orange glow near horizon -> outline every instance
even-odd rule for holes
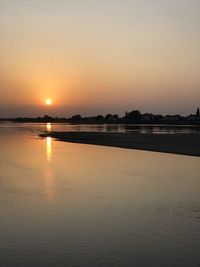
[[[46,114],[53,117],[67,117],[79,113],[84,116],[91,116],[101,114],[118,113],[121,117],[125,110],[137,109],[144,113],[149,112],[160,114],[176,114],[180,113],[188,115],[199,106],[200,92],[199,66],[200,58],[199,48],[200,44],[200,11],[200,1],[196,0],[184,1],[150,1],[146,0],[140,1],[83,1],[79,0],[75,1],[8,1],[0,0],[0,35],[1,39],[0,50],[0,117],[4,118],[23,117],[39,117]],[[109,3],[105,15],[105,2]]]

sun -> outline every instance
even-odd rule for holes
[[[45,100],[45,104],[48,105],[52,105],[52,100],[49,98]]]

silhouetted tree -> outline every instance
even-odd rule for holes
[[[141,111],[135,110],[132,111],[126,114],[125,118],[129,120],[138,121],[140,121],[142,116],[140,112]]]
[[[114,118],[112,119],[119,120],[119,118],[118,114],[114,114],[113,117]]]
[[[80,121],[82,118],[80,114],[78,114],[71,117],[72,122],[73,121]]]
[[[105,117],[106,121],[109,122],[116,122],[120,119],[119,118],[118,114],[113,114],[115,115],[109,114],[108,113]]]
[[[107,114],[105,117],[106,120],[110,120],[112,117],[112,115],[111,114]]]
[[[47,122],[52,122],[54,120],[51,116],[45,115],[42,119],[42,121]]]
[[[199,107],[198,109],[197,107],[196,116],[200,116],[200,112]]]
[[[103,121],[104,120],[104,116],[102,115],[97,115],[96,118],[97,121]]]

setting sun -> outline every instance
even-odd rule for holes
[[[52,105],[52,100],[50,99],[46,99],[45,101],[46,105]]]

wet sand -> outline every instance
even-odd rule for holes
[[[47,133],[40,134],[41,137],[49,136],[54,138],[60,141],[77,143],[98,145],[116,147],[130,149],[148,150],[149,151],[161,152],[179,154],[183,155],[200,156],[200,134],[196,133],[186,134],[152,134],[130,133],[108,132],[51,132]]]

